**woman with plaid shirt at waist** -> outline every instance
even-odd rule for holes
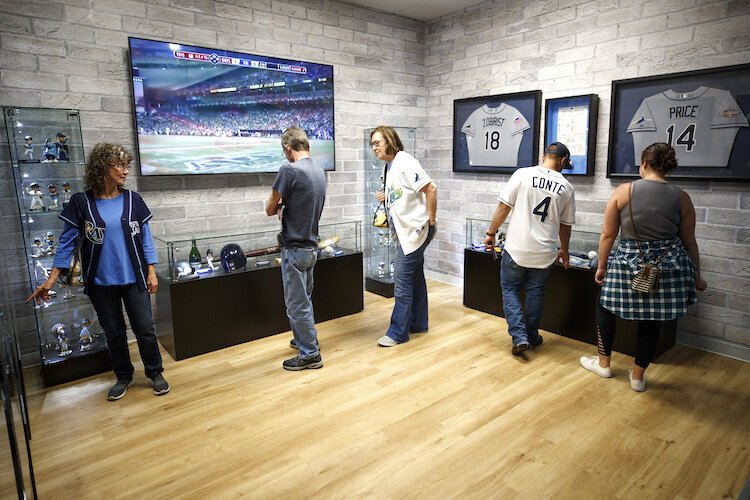
[[[599,245],[599,263],[594,279],[602,286],[597,312],[598,356],[579,358],[583,368],[606,378],[612,377],[610,362],[615,333],[616,316],[626,320],[638,321],[635,363],[629,373],[631,388],[639,392],[645,391],[646,382],[644,373],[652,359],[658,344],[658,337],[662,322],[686,315],[688,305],[696,302],[696,290],[703,291],[707,283],[701,278],[699,252],[695,237],[695,210],[688,194],[667,182],[667,174],[678,166],[674,149],[666,143],[654,143],[642,152],[639,172],[642,179],[618,186],[608,202]],[[657,290],[647,293],[634,290],[631,286],[634,274],[641,263],[658,261],[661,271]],[[620,240],[612,259],[610,254],[619,231]]]

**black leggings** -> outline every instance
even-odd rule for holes
[[[652,360],[658,344],[661,322],[654,320],[639,320],[637,328],[637,336],[635,364],[640,367],[646,369]],[[597,335],[598,351],[600,355],[607,356],[611,355],[615,334],[615,326],[616,318],[615,314],[606,309],[600,304],[598,304],[597,313]]]

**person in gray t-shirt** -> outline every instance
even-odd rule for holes
[[[318,226],[325,199],[327,183],[326,174],[310,157],[310,146],[305,130],[294,126],[285,130],[281,140],[284,155],[290,163],[280,168],[265,208],[268,216],[278,215],[282,222],[282,230],[278,237],[281,248],[281,267],[286,308],[294,338],[291,342],[292,347],[299,350],[299,355],[283,362],[283,368],[292,371],[321,368],[323,364],[318,344],[312,303],[313,271],[317,260]]]

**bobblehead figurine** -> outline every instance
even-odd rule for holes
[[[57,210],[59,206],[58,205],[58,197],[59,197],[57,188],[55,184],[49,184],[48,189],[50,196],[51,204],[48,208],[51,210]]]
[[[44,254],[42,240],[40,237],[36,237],[33,239],[32,256],[33,257],[40,257]]]
[[[28,135],[24,137],[25,144],[24,145],[24,159],[19,161],[26,162],[34,162],[33,147],[33,141],[32,137]]]
[[[211,269],[213,271],[215,268],[213,264],[213,253],[212,249],[209,248],[206,253],[207,267]]]
[[[57,162],[57,147],[48,137],[45,141],[43,153],[45,158],[43,162],[47,163],[52,162]]]
[[[45,239],[47,246],[43,252],[47,255],[55,255],[55,245],[54,234],[52,231],[48,231],[45,236]]]
[[[69,203],[72,195],[71,194],[70,184],[67,181],[62,183],[63,191],[63,196],[62,207],[65,208]]]
[[[52,333],[57,339],[57,343],[55,348],[58,352],[60,356],[69,356],[72,352],[69,345],[68,338],[68,334],[66,329],[63,323],[56,323],[52,328]]]
[[[80,332],[79,339],[80,351],[83,352],[90,350],[93,346],[94,339],[91,330],[93,323],[94,322],[84,316],[81,321],[82,328]]]
[[[66,135],[62,132],[58,132],[56,135],[57,142],[55,143],[57,156],[57,160],[66,162],[69,161],[69,153],[68,146],[66,143],[67,139]]]
[[[44,196],[38,183],[34,182],[30,186],[27,192],[31,197],[31,203],[29,209],[31,211],[44,211],[46,207],[45,208],[44,201]]]

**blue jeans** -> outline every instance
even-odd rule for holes
[[[539,335],[538,331],[543,311],[544,288],[549,277],[551,266],[545,269],[525,268],[515,263],[508,252],[503,252],[501,262],[500,279],[505,317],[508,324],[508,330],[514,345],[526,342],[532,345],[536,343]],[[520,298],[520,293],[525,284],[526,297],[525,306],[525,319]]]
[[[314,283],[313,272],[318,256],[316,248],[283,247],[281,251],[281,268],[286,309],[293,335],[300,352],[300,358],[307,359],[319,356],[320,353],[316,345],[317,337],[312,300],[312,295]]]
[[[147,291],[139,289],[137,284],[117,286],[102,286],[91,284],[88,288],[88,295],[93,305],[107,340],[108,351],[113,370],[119,380],[131,380],[135,371],[131,361],[128,347],[126,327],[123,312],[123,303],[127,313],[132,331],[135,335],[147,378],[152,378],[163,371],[161,357],[153,323],[150,297]]]
[[[427,290],[424,273],[424,253],[435,234],[435,227],[430,227],[428,231],[428,237],[421,247],[408,255],[404,254],[400,244],[398,245],[396,258],[394,262],[394,297],[395,301],[389,328],[386,335],[399,343],[408,342],[410,332],[416,333],[426,331],[428,327],[428,307]]]

